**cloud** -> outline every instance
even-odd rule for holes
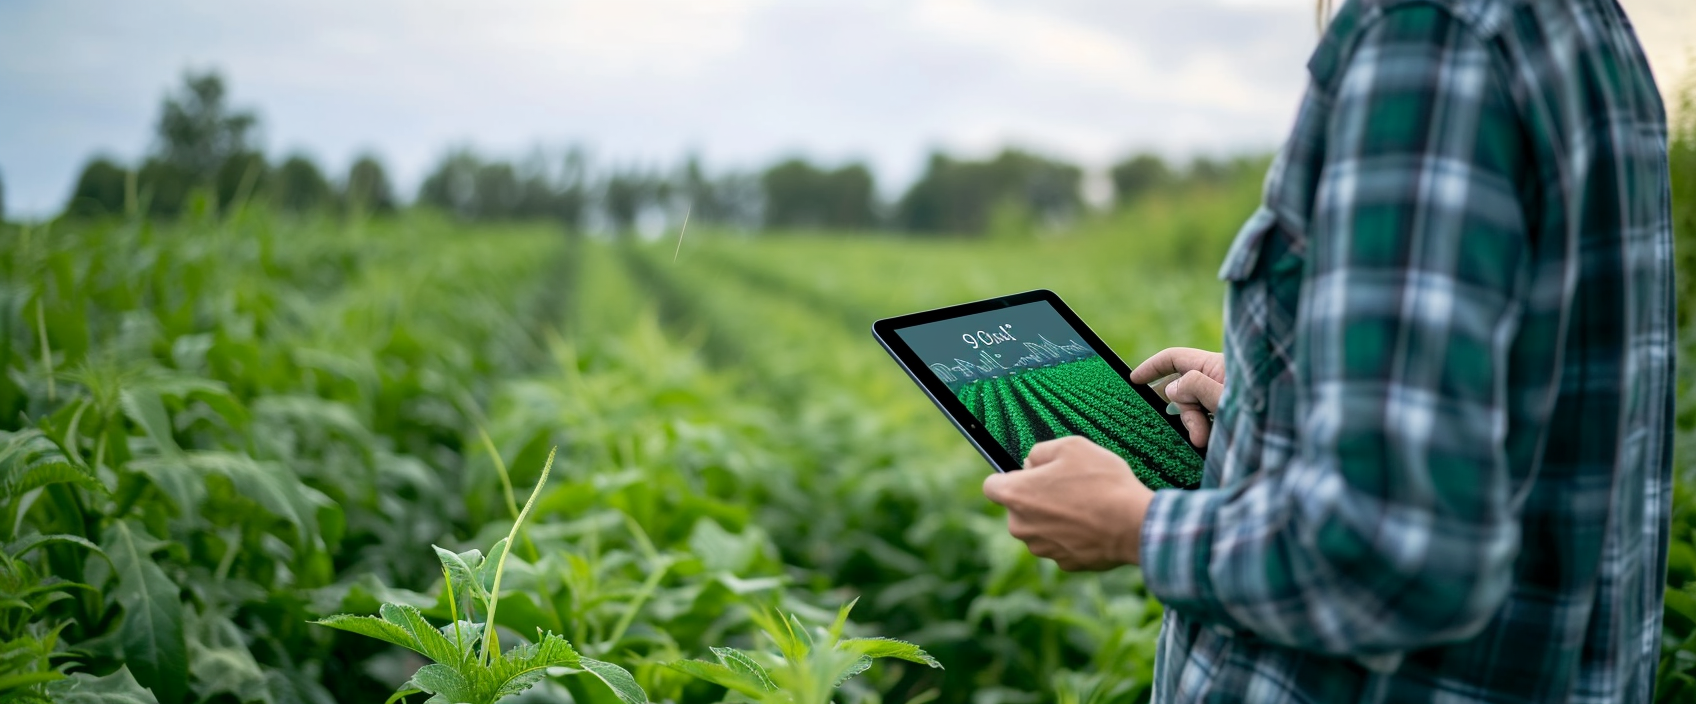
[[[516,155],[536,144],[587,144],[602,160],[670,165],[687,149],[722,167],[752,168],[791,153],[870,160],[887,190],[914,178],[930,148],[984,152],[1010,142],[1099,166],[1131,150],[1153,148],[1172,154],[1273,148],[1291,122],[1315,32],[1308,0],[617,0],[495,0],[474,4],[441,0],[257,0],[239,3],[181,0],[110,4],[84,0],[12,0],[0,6],[0,159],[10,208],[43,215],[59,207],[81,162],[97,149],[134,159],[146,149],[160,99],[188,68],[218,67],[230,80],[235,101],[259,109],[269,152],[307,151],[338,172],[360,151],[374,150],[388,161],[404,189],[414,185],[444,149],[459,142]],[[1681,0],[1627,0],[1627,5],[1659,7],[1658,26],[1693,16]]]

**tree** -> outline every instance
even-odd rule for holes
[[[104,157],[97,157],[85,165],[78,178],[65,209],[67,216],[94,217],[122,214],[125,208],[127,175],[125,170],[112,160]]]
[[[136,177],[140,203],[147,213],[164,217],[173,217],[181,213],[187,203],[189,194],[194,187],[192,176],[180,166],[172,162],[158,158],[149,158],[143,164]]]
[[[523,196],[517,172],[511,164],[504,162],[487,162],[479,165],[473,175],[473,195],[471,216],[476,219],[491,221],[515,219],[519,215],[518,208],[523,200]]]
[[[460,148],[447,153],[436,168],[421,184],[417,200],[421,204],[434,207],[462,218],[475,217],[476,198],[475,179],[481,161],[470,149]]]
[[[250,137],[258,119],[250,112],[233,110],[227,103],[227,92],[222,78],[214,71],[201,74],[186,73],[182,92],[166,97],[156,129],[158,141],[156,156],[186,176],[192,185],[207,185],[213,181],[219,169],[232,157],[251,150]]]
[[[869,228],[875,224],[874,189],[872,176],[865,166],[857,163],[846,165],[834,170],[821,169],[801,159],[790,159],[775,165],[765,171],[761,179],[765,200],[765,226],[770,227],[853,229]]]
[[[1081,206],[1079,190],[1082,174],[1080,168],[1015,149],[1007,149],[991,160],[978,162],[953,159],[944,154],[933,154],[924,175],[910,187],[896,206],[897,219],[903,228],[919,233],[949,233],[979,235],[985,234],[996,211],[1016,210],[1039,222],[1053,222],[1071,217]]]
[[[654,187],[653,180],[634,171],[628,172],[617,172],[607,178],[602,190],[603,208],[615,231],[621,234],[628,234],[632,232],[638,216],[654,197]]]
[[[278,206],[285,210],[299,213],[322,209],[332,204],[333,198],[331,187],[320,169],[306,156],[297,154],[288,158],[278,168],[270,188]]]
[[[394,195],[385,170],[379,161],[372,155],[367,154],[358,158],[351,167],[344,185],[343,200],[352,211],[363,214],[367,213],[380,214],[392,213],[396,207]]]
[[[270,185],[270,167],[262,154],[254,151],[244,151],[231,156],[222,163],[215,178],[214,187],[220,208],[227,209],[234,207],[239,202],[244,203],[254,199],[267,191]]]
[[[1115,190],[1115,198],[1122,207],[1150,192],[1169,186],[1174,179],[1174,173],[1160,156],[1149,154],[1139,154],[1115,164],[1111,169],[1110,174]]]

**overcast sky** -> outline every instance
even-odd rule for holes
[[[792,153],[827,161],[870,161],[887,193],[908,183],[933,148],[977,155],[1011,142],[1099,168],[1130,151],[1152,149],[1174,156],[1272,149],[1291,123],[1314,33],[1311,0],[496,0],[475,3],[434,0],[152,0],[138,3],[83,0],[0,0],[0,169],[8,212],[47,215],[62,206],[79,166],[96,151],[131,161],[146,152],[162,95],[179,85],[183,70],[217,68],[231,85],[233,101],[261,115],[263,147],[274,157],[302,150],[337,175],[363,150],[381,156],[406,194],[447,147],[460,143],[517,158],[536,145],[586,144],[602,163],[671,165],[687,150],[702,155],[710,169],[755,168]],[[1681,69],[1696,28],[1696,1],[1624,0],[1664,81]]]

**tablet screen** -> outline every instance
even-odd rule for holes
[[[1013,458],[1022,460],[1037,442],[1070,435],[1084,436],[1125,459],[1140,480],[1152,488],[1198,486],[1204,460],[1160,413],[1124,378],[1119,375],[1048,302],[1038,301],[899,329],[895,332]]]

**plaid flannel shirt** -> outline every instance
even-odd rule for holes
[[[1309,63],[1311,82],[1292,135],[1268,175],[1265,199],[1226,254],[1226,391],[1217,413],[1202,490],[1157,492],[1144,523],[1141,550],[1146,584],[1167,607],[1155,672],[1155,701],[1358,702],[1648,701],[1657,660],[1669,517],[1674,334],[1665,111],[1632,29],[1614,0],[1349,0],[1330,24]]]

